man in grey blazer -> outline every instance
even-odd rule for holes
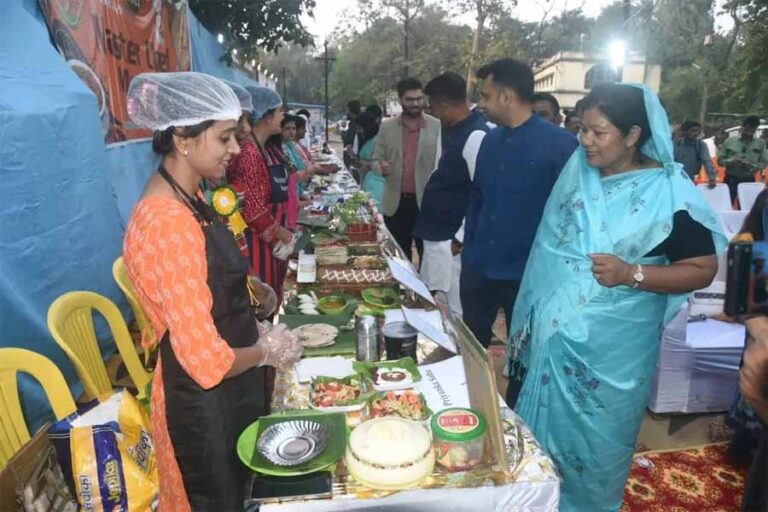
[[[388,228],[409,259],[412,257],[413,233],[424,189],[431,173],[435,167],[440,135],[440,124],[439,120],[423,112],[425,102],[421,84],[416,78],[404,78],[397,83],[397,91],[402,110],[402,115],[382,121],[373,156],[375,172],[380,172],[386,179],[382,203],[382,211]],[[422,245],[417,238],[417,249],[421,257]]]

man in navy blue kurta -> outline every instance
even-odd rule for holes
[[[544,120],[532,112],[533,76],[529,67],[513,59],[500,59],[480,68],[476,76],[482,80],[480,107],[490,120],[499,126],[487,134],[480,147],[467,210],[460,286],[464,321],[483,345],[488,347],[498,308],[504,308],[508,325],[527,260],[547,199],[563,167],[579,143],[572,134]]]
[[[433,171],[425,188],[414,234],[423,241],[424,251],[420,269],[421,277],[436,297],[442,292],[449,307],[458,315],[462,313],[459,290],[461,263],[460,251],[463,241],[463,227],[477,152],[483,137],[489,129],[483,116],[478,111],[470,111],[467,99],[465,80],[457,73],[447,72],[432,79],[423,90],[428,98],[431,114],[440,119],[443,129],[442,145],[443,149],[437,168]]]

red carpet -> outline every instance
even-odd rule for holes
[[[722,443],[684,450],[643,454],[635,458],[626,488],[622,512],[738,512],[746,478],[746,470],[734,467],[728,463],[725,456],[728,444]]]

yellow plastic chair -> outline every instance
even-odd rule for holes
[[[49,330],[57,343],[67,355],[75,367],[87,393],[92,398],[108,397],[113,391],[95,333],[93,317],[93,309],[105,318],[109,326],[119,352],[138,393],[139,399],[144,398],[146,387],[151,378],[149,373],[144,369],[124,320],[117,306],[108,299],[94,292],[82,291],[68,292],[56,299],[49,309],[47,321]]]
[[[37,380],[42,386],[47,396],[57,420],[62,419],[76,411],[76,406],[63,375],[55,364],[46,357],[28,350],[17,348],[0,348],[0,471],[20,448],[32,438],[23,416],[17,385],[17,374],[20,372],[28,374]]]
[[[114,262],[112,269],[113,277],[127,299],[134,315],[143,340],[154,340],[156,339],[153,327],[142,307],[137,299],[135,289],[126,270],[122,256],[117,258]],[[148,363],[151,351],[144,349],[144,361],[145,365]]]

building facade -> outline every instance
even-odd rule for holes
[[[560,52],[536,67],[534,71],[536,92],[549,92],[557,98],[562,108],[566,110],[574,108],[576,102],[585,96],[594,85],[606,82],[641,83],[647,85],[658,93],[661,81],[661,65],[648,63],[643,55],[638,53],[630,53],[621,71],[621,75],[611,67],[610,62],[601,56],[580,52]]]

